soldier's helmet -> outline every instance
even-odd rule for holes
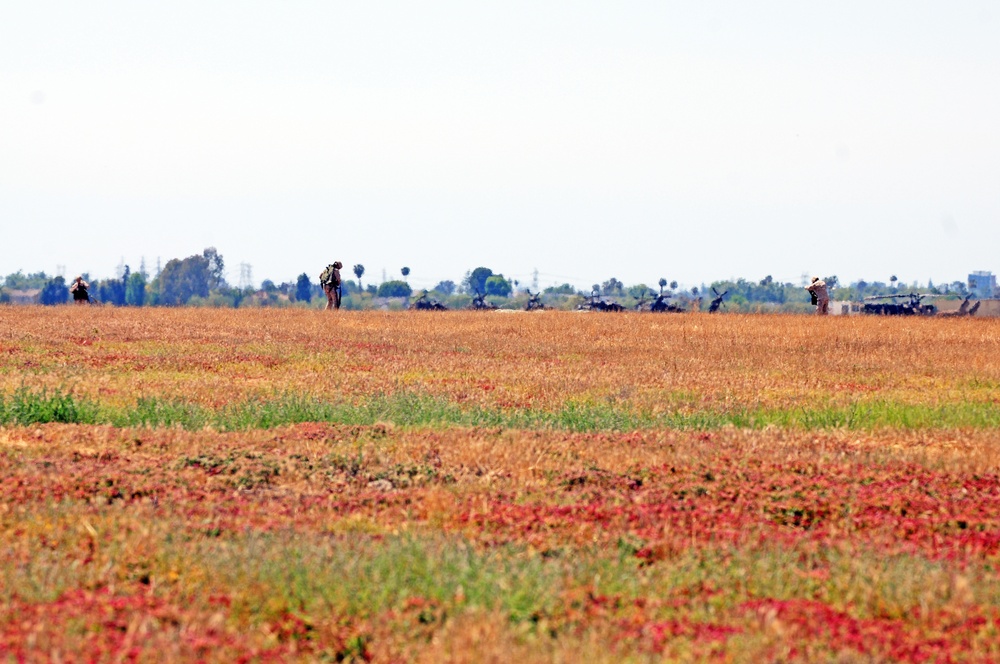
[[[335,261],[333,264],[334,268],[339,269],[341,269],[343,266],[341,262],[339,261]]]

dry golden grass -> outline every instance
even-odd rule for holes
[[[482,312],[404,313],[258,310],[63,308],[0,308],[0,394],[24,385],[65,389],[109,403],[126,404],[143,395],[190,400],[213,407],[255,396],[292,392],[354,402],[375,394],[416,391],[471,405],[552,409],[572,400],[626,405],[651,412],[816,407],[878,400],[912,404],[997,403],[1000,390],[1000,319],[819,318],[802,316],[680,315],[625,314],[606,315],[553,312],[502,315]]]

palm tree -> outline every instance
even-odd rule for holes
[[[353,266],[353,271],[357,278],[358,278],[358,282],[359,290],[363,290],[361,283],[361,278],[365,271],[365,267],[361,264],[357,264]]]
[[[678,287],[678,282],[675,280],[670,282],[670,287],[673,291],[674,290]]]
[[[662,294],[664,288],[667,284],[667,280],[666,279],[661,277],[658,282],[660,289],[660,294]]]
[[[410,268],[404,266],[401,270],[402,276],[404,277],[404,281],[407,278],[410,272]]]

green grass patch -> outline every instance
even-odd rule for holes
[[[27,425],[52,422],[65,423],[96,424],[100,419],[99,410],[94,403],[79,399],[67,392],[59,390],[45,390],[35,391],[22,387],[10,394],[0,398],[0,424],[9,425]]]
[[[192,431],[210,427],[220,430],[264,429],[304,422],[328,422],[351,425],[369,425],[385,421],[401,426],[443,427],[452,426],[566,430],[575,432],[620,431],[643,429],[711,430],[728,426],[756,429],[770,426],[805,430],[950,429],[957,428],[1000,429],[1000,408],[996,404],[971,402],[924,405],[887,401],[861,402],[847,406],[759,410],[739,409],[727,411],[702,410],[653,413],[634,410],[627,405],[569,401],[558,410],[488,408],[462,405],[443,398],[412,392],[375,395],[358,403],[327,402],[312,396],[293,394],[256,398],[215,409],[179,400],[144,397],[125,407],[109,406],[59,390],[32,391],[23,388],[0,398],[0,425],[27,425],[50,422],[89,424],[109,424],[122,427],[181,427]]]
[[[767,426],[812,430],[819,429],[847,429],[851,430],[960,428],[992,429],[1000,428],[1000,407],[994,404],[969,402],[933,405],[908,404],[896,402],[879,401],[861,403],[840,407],[762,411],[749,415],[746,419],[748,426],[755,428]]]

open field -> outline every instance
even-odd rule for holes
[[[0,660],[17,661],[636,661],[1000,661],[1000,320],[776,316],[455,312],[421,313],[0,307]]]

